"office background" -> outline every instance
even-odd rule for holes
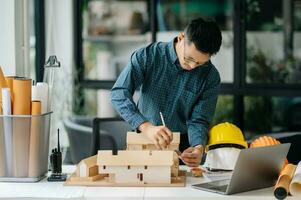
[[[117,117],[109,102],[109,90],[133,51],[152,42],[171,40],[178,32],[182,31],[189,20],[201,16],[215,19],[221,28],[223,36],[223,42],[220,52],[212,58],[212,62],[216,65],[221,75],[222,83],[216,111],[212,125],[226,121],[234,122],[242,129],[247,139],[257,136],[255,135],[300,131],[301,125],[301,6],[301,0],[140,0],[74,0],[54,1],[40,0],[14,1],[5,0],[0,9],[0,24],[5,24],[9,27],[0,39],[1,43],[0,51],[1,63],[6,74],[17,74],[29,76],[38,81],[42,80],[43,72],[42,66],[49,55],[55,54],[63,65],[56,73],[53,108],[54,109],[52,129],[61,128],[64,132],[62,140],[63,146],[68,147],[68,137],[63,125],[64,120],[70,116],[81,115],[91,117]],[[55,131],[52,131],[52,145],[56,140]]]

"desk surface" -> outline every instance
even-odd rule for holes
[[[173,200],[188,199],[239,199],[243,200],[252,199],[275,199],[273,195],[273,187],[269,188],[236,194],[227,196],[195,189],[191,187],[191,184],[199,183],[209,181],[204,178],[198,178],[188,177],[186,187],[92,187],[70,186],[63,186],[63,182],[47,182],[45,179],[37,183],[8,183],[0,182],[0,198],[5,199],[9,198],[14,199],[51,199],[49,198],[58,199],[115,199],[113,200],[122,199],[142,199],[146,200],[159,199]],[[63,166],[63,172],[73,172],[76,168],[73,166]],[[286,199],[298,199],[296,198],[290,197]]]

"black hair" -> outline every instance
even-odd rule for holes
[[[211,55],[216,54],[219,50],[221,45],[222,39],[221,31],[216,22],[211,19],[205,20],[201,18],[196,18],[198,19],[194,19],[186,26],[185,31],[186,38],[188,42],[189,43],[193,42],[197,49],[198,50],[205,53],[209,53]]]

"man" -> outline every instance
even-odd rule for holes
[[[179,35],[170,42],[165,43],[163,42],[154,43],[138,50],[132,54],[129,62],[120,75],[112,89],[111,100],[114,107],[118,112],[133,128],[137,129],[154,141],[158,149],[164,149],[172,140],[172,131],[181,133],[180,151],[183,151],[181,158],[186,165],[193,167],[199,166],[208,137],[207,135],[209,126],[215,111],[220,81],[220,77],[217,70],[210,61],[211,56],[217,53],[220,49],[222,38],[220,29],[215,22],[199,18],[191,21],[185,29],[184,33],[179,33]],[[140,95],[137,107],[132,97],[136,89],[140,89]],[[159,113],[162,112],[164,117],[166,126],[162,126],[162,122]]]

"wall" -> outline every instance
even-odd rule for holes
[[[15,1],[11,0],[1,0],[0,13],[0,25],[1,29],[0,38],[0,64],[2,67],[3,71],[5,75],[15,75],[16,71],[15,52],[15,25],[14,27],[15,21]]]
[[[33,4],[33,0],[2,0],[0,10],[0,25],[1,29],[0,38],[0,64],[3,68],[4,74],[8,76],[8,75],[12,75],[25,76],[29,77],[29,63],[29,23],[30,19],[29,12],[29,6]]]

